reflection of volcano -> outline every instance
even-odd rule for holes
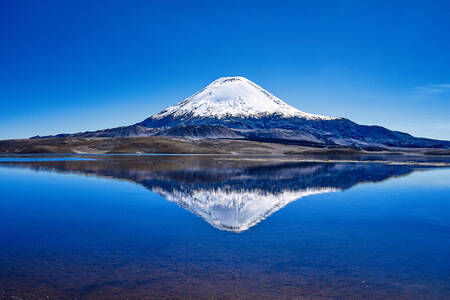
[[[307,189],[303,191],[283,191],[275,193],[269,193],[259,189],[253,190],[248,189],[238,190],[229,190],[220,188],[208,190],[204,189],[194,190],[190,192],[174,191],[172,193],[156,188],[155,191],[167,199],[175,202],[196,214],[216,228],[226,230],[240,232],[248,229],[289,203],[302,197],[314,194],[335,191],[335,189],[329,188],[319,188]]]
[[[138,183],[187,209],[218,229],[238,232],[245,231],[289,203],[305,196],[347,189],[361,182],[378,182],[392,177],[409,174],[418,167],[411,165],[399,165],[363,162],[352,163],[346,162],[303,162],[272,165],[243,161],[231,163],[219,158],[200,158],[187,157],[167,158],[147,157],[143,158],[129,157],[107,157],[106,159],[94,161],[65,161],[8,163],[9,166],[25,166],[35,169],[74,173],[129,180]]]
[[[331,192],[349,188],[357,183],[365,181],[380,181],[392,176],[407,174],[413,170],[411,166],[399,166],[364,163],[298,163],[273,166],[261,166],[225,168],[186,170],[175,170],[167,172],[159,172],[152,178],[133,180],[139,182],[150,189],[158,193],[168,200],[175,202],[197,215],[218,229],[239,232],[244,231],[255,225],[291,202],[308,195]]]

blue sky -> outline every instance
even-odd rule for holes
[[[345,117],[362,124],[376,124],[424,137],[450,139],[450,1],[159,1],[0,1],[0,139],[15,138],[101,129],[133,124],[189,96],[220,76],[245,76],[288,103],[306,112]]]

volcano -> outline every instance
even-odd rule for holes
[[[162,136],[184,138],[236,139],[275,143],[327,147],[398,148],[450,148],[450,141],[444,141],[413,137],[409,134],[390,130],[380,126],[370,126],[357,124],[346,118],[319,115],[304,112],[291,106],[285,102],[251,81],[243,77],[224,77],[216,80],[195,94],[175,105],[171,106],[139,123],[133,125],[96,131],[71,134],[61,134],[53,137],[129,137]]]

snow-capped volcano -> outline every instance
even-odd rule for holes
[[[164,136],[185,138],[234,139],[318,147],[353,147],[375,149],[399,147],[404,148],[450,148],[450,142],[413,137],[405,133],[389,130],[380,126],[360,125],[347,119],[310,114],[296,109],[244,77],[223,77],[214,81],[195,94],[175,105],[171,106],[139,123],[133,125],[95,131],[72,134],[60,134],[55,137],[127,137]]]
[[[167,117],[177,118],[182,117],[221,118],[232,117],[246,118],[251,117],[256,118],[265,116],[276,115],[280,117],[287,118],[297,117],[309,119],[334,119],[329,117],[306,113],[296,109],[249,80],[243,77],[223,77],[214,81],[197,93],[177,104],[169,107],[156,115],[152,116],[153,119],[161,119]]]

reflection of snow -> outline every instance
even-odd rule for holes
[[[309,195],[337,191],[335,188],[323,187],[325,188],[314,188],[296,191],[283,191],[276,193],[270,193],[259,189],[249,190],[227,190],[219,188],[210,190],[204,189],[194,190],[190,192],[174,191],[170,192],[155,188],[154,191],[159,193],[165,198],[171,201],[175,202],[199,216],[216,228],[223,230],[238,232],[244,231],[255,225],[266,218],[273,213],[293,201]]]

